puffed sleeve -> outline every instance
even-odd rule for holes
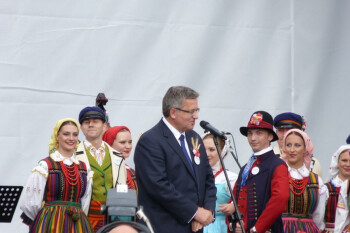
[[[86,215],[88,215],[88,211],[90,203],[91,196],[92,192],[93,176],[94,172],[89,169],[91,168],[87,168],[87,184],[86,191],[84,195],[81,200],[82,204],[82,209]]]
[[[319,191],[319,197],[317,205],[312,217],[317,227],[321,230],[325,229],[325,225],[323,221],[325,212],[325,207],[328,196],[328,190],[326,186],[324,184],[321,178],[318,175]]]
[[[22,195],[22,199],[21,203],[20,208],[23,212],[30,220],[34,220],[42,206],[43,197],[48,174],[48,169],[46,161],[40,161],[38,166],[33,169],[29,177]]]
[[[239,176],[235,173],[230,171],[227,171],[227,173],[231,187],[231,189],[233,189],[235,185],[236,181],[238,177]],[[226,186],[226,190],[229,195],[230,193],[229,189],[227,184]]]
[[[347,203],[347,193],[348,185],[349,181],[345,182],[344,181],[342,185],[341,186],[340,193],[336,210],[335,227],[334,231],[335,233],[339,233],[350,223],[349,218],[349,211]]]

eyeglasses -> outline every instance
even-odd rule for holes
[[[185,110],[178,108],[174,108],[177,110],[188,113],[192,115],[196,113],[197,115],[199,113],[200,109],[199,108],[191,110]]]

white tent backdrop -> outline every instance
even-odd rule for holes
[[[2,153],[0,168],[0,185],[24,185],[31,170],[41,158],[46,157],[52,128],[57,120],[66,117],[78,118],[79,111],[85,106],[94,105],[96,95],[103,91],[110,100],[106,107],[110,115],[112,125],[126,125],[131,129],[135,146],[140,134],[150,128],[161,119],[161,99],[171,85],[185,85],[199,91],[200,120],[205,120],[221,130],[232,132],[235,138],[240,162],[244,164],[252,153],[246,139],[239,132],[239,127],[246,125],[251,114],[257,110],[265,110],[274,115],[287,111],[295,111],[308,119],[306,132],[310,135],[315,147],[315,155],[322,163],[324,175],[327,179],[330,157],[348,136],[350,127],[349,93],[350,53],[349,1],[246,1],[219,0],[214,1],[177,0],[173,1],[155,0],[49,1],[29,0],[0,0],[0,108],[0,146]],[[20,208],[11,223],[0,223],[0,232],[26,232],[27,227],[19,222]],[[239,172],[232,158],[226,158],[226,168]],[[127,162],[133,168],[133,161],[130,157]],[[202,129],[197,125],[195,129],[202,134]]]

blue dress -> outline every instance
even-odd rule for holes
[[[218,209],[220,209],[219,204],[226,204],[230,201],[230,196],[227,190],[227,187],[225,177],[223,172],[221,172],[215,179],[215,185],[217,189],[217,191],[216,198],[217,196],[216,205],[216,212],[215,221],[204,228],[204,233],[227,233],[227,226],[225,221],[226,215],[225,213],[221,212],[217,212]],[[237,178],[237,176],[235,173],[227,171],[228,176],[231,184],[232,189]]]

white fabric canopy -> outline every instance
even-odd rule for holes
[[[101,91],[110,99],[106,107],[109,112],[112,125],[125,125],[130,127],[135,145],[140,134],[150,128],[161,119],[161,100],[167,89],[173,85],[186,85],[199,92],[200,120],[205,120],[221,130],[231,132],[235,137],[240,163],[244,164],[252,153],[246,139],[239,132],[239,127],[246,125],[252,113],[257,110],[266,110],[274,116],[282,112],[293,111],[305,116],[308,121],[306,131],[314,142],[315,156],[322,162],[324,177],[326,177],[332,153],[343,143],[350,132],[349,87],[350,30],[349,23],[350,1],[303,1],[240,1],[224,0],[214,1],[180,0],[173,1],[155,0],[50,1],[30,0],[0,0],[0,105],[2,112],[0,116],[0,147],[3,151],[0,167],[1,185],[24,185],[31,170],[39,160],[47,156],[49,139],[55,122],[64,117],[78,118],[79,111],[85,106],[94,105],[96,96]],[[0,232],[25,232],[28,228],[19,222],[19,207],[11,224],[0,224]],[[228,155],[226,167],[238,174],[238,168]],[[195,129],[201,134],[203,130],[197,125]],[[127,162],[133,168],[133,162],[131,157]]]

